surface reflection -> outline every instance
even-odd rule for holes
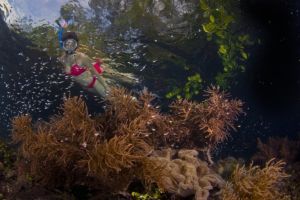
[[[40,22],[42,22],[53,23],[60,15],[60,10],[61,6],[65,4],[71,0],[15,0],[8,0],[8,2],[12,8],[10,13],[7,19],[7,22],[13,24],[13,23],[17,23],[25,19],[30,21],[34,24],[40,24]],[[71,2],[77,3],[84,7],[88,7],[88,0],[81,0],[80,2],[78,1],[73,1]]]

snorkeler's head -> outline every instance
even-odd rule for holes
[[[79,40],[76,33],[74,32],[64,32],[62,38],[63,44],[63,48],[66,52],[67,53],[71,54],[72,53],[77,49]]]

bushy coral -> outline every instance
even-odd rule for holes
[[[178,100],[170,104],[170,113],[161,113],[157,107],[152,104],[154,97],[144,89],[137,98],[123,89],[113,89],[107,99],[107,107],[105,113],[97,119],[97,123],[103,125],[101,130],[106,137],[128,133],[142,136],[147,142],[156,147],[166,146],[176,148],[196,148],[209,153],[215,146],[228,138],[230,130],[235,130],[234,123],[242,112],[242,102],[238,100],[232,100],[228,94],[220,91],[218,87],[210,87],[206,93],[206,100],[200,103],[192,102],[185,100]],[[110,121],[110,123],[105,122]]]
[[[244,166],[237,166],[232,175],[230,182],[228,182],[222,190],[222,199],[227,200],[241,200],[239,199],[248,200],[261,200],[286,199],[290,199],[290,197],[281,191],[283,182],[284,179],[288,177],[284,170],[285,163],[282,161],[275,161],[272,159],[267,162],[265,167],[261,169],[259,166],[255,166],[252,164],[248,167]]]
[[[178,116],[186,123],[191,126],[192,125],[197,126],[195,127],[203,131],[204,137],[209,139],[209,143],[215,144],[223,142],[228,136],[231,129],[235,130],[234,123],[237,119],[238,115],[242,112],[242,102],[238,100],[229,100],[230,97],[229,94],[220,91],[219,87],[211,87],[206,91],[206,95],[207,99],[201,103],[194,103],[185,101],[175,102],[171,107],[173,108],[173,112]]]
[[[292,140],[288,139],[287,137],[283,138],[275,137],[271,137],[267,139],[267,143],[263,143],[259,138],[257,146],[258,147],[258,151],[252,158],[255,162],[259,163],[263,163],[267,161],[267,160],[271,158],[275,158],[278,160],[283,160],[287,163],[286,167],[286,171],[291,175],[287,181],[286,186],[283,190],[292,195],[292,199],[300,199],[300,188],[299,179],[300,175],[299,170],[300,162],[300,152],[299,154],[300,146],[300,139]]]
[[[117,173],[124,169],[132,167],[136,161],[148,155],[151,150],[150,146],[136,136],[132,135],[126,135],[116,136],[107,141],[102,138],[101,130],[95,125],[95,121],[89,116],[86,106],[80,98],[71,98],[66,100],[62,109],[63,113],[54,117],[47,123],[45,122],[37,124],[33,127],[29,116],[24,116],[18,117],[13,120],[13,137],[14,141],[20,143],[21,155],[28,160],[30,167],[30,173],[38,181],[46,185],[59,185],[67,187],[81,183],[89,184],[91,181],[105,184],[107,186],[112,180],[104,180],[104,177],[108,177],[113,173]],[[113,186],[117,189],[116,185]]]
[[[208,167],[207,163],[198,159],[198,150],[180,150],[177,154],[177,159],[171,152],[176,150],[167,150],[165,155],[159,154],[153,150],[170,147],[206,149],[208,151],[227,138],[230,130],[234,128],[233,124],[241,110],[242,102],[235,100],[230,100],[228,95],[213,87],[207,91],[207,100],[201,103],[182,101],[172,103],[170,113],[161,113],[157,106],[153,104],[154,96],[145,90],[136,96],[122,88],[113,88],[105,100],[106,106],[104,113],[94,117],[90,115],[84,102],[80,97],[67,98],[61,108],[61,112],[53,117],[47,122],[45,121],[34,123],[29,115],[20,116],[13,119],[12,137],[14,142],[20,144],[19,159],[26,160],[23,172],[33,178],[33,182],[52,188],[62,188],[71,189],[78,186],[83,186],[100,193],[105,191],[111,193],[125,191],[132,182],[137,179],[143,183],[146,188],[155,183],[161,190],[181,196],[195,195],[196,199],[207,199],[211,190],[215,188],[220,188],[222,184],[222,179]]]

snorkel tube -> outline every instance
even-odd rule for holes
[[[59,47],[62,48],[63,48],[63,44],[62,37],[64,32],[64,28],[63,27],[59,21],[60,20],[57,20],[55,21],[58,26],[58,35]]]
[[[58,30],[58,35],[59,47],[62,48],[63,48],[63,35],[65,31],[65,29],[69,26],[67,25],[74,23],[72,22],[74,21],[70,20],[67,21],[61,18],[62,19],[59,19],[55,20],[56,23],[58,27],[57,26]]]

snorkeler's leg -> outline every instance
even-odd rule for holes
[[[109,88],[106,82],[102,76],[97,76],[97,80],[101,83],[99,84],[103,84],[102,85],[106,90],[107,92],[109,89]]]
[[[93,88],[94,92],[95,92],[101,96],[101,97],[105,97],[106,96],[108,91],[107,90],[104,85],[99,82],[99,80],[97,80],[94,85]]]

